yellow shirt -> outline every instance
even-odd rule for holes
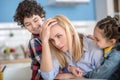
[[[104,57],[107,57],[107,54],[106,53],[110,51],[113,47],[113,46],[114,45],[110,46],[104,49]]]

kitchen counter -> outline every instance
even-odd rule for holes
[[[8,60],[0,60],[0,63],[4,64],[5,66],[6,64],[6,67],[3,73],[4,77],[4,80],[30,80],[32,74],[31,67],[31,59],[29,58],[24,58],[26,59],[22,59]]]
[[[22,63],[31,62],[31,59],[29,58],[22,58],[24,59],[20,59],[8,60],[0,60],[0,64],[5,64],[18,63]]]

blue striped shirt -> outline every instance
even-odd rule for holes
[[[75,66],[79,68],[83,71],[83,75],[87,74],[87,72],[94,70],[94,69],[99,67],[100,66],[100,62],[103,55],[103,51],[96,46],[93,41],[85,36],[83,36],[83,55],[81,59],[77,62],[76,62],[70,58],[70,56],[69,52],[64,53],[66,54],[67,61],[69,65]],[[54,79],[57,74],[58,74],[59,70],[59,64],[57,60],[55,59],[53,60],[54,66],[54,68],[49,72],[43,72],[39,70],[39,72],[42,76],[43,78],[47,80],[51,80]]]

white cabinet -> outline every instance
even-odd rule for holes
[[[49,5],[74,5],[82,3],[87,3],[91,0],[49,0],[48,6]]]

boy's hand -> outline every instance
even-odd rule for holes
[[[70,72],[76,76],[81,78],[82,76],[82,71],[78,68],[73,66],[69,66],[68,69]]]

